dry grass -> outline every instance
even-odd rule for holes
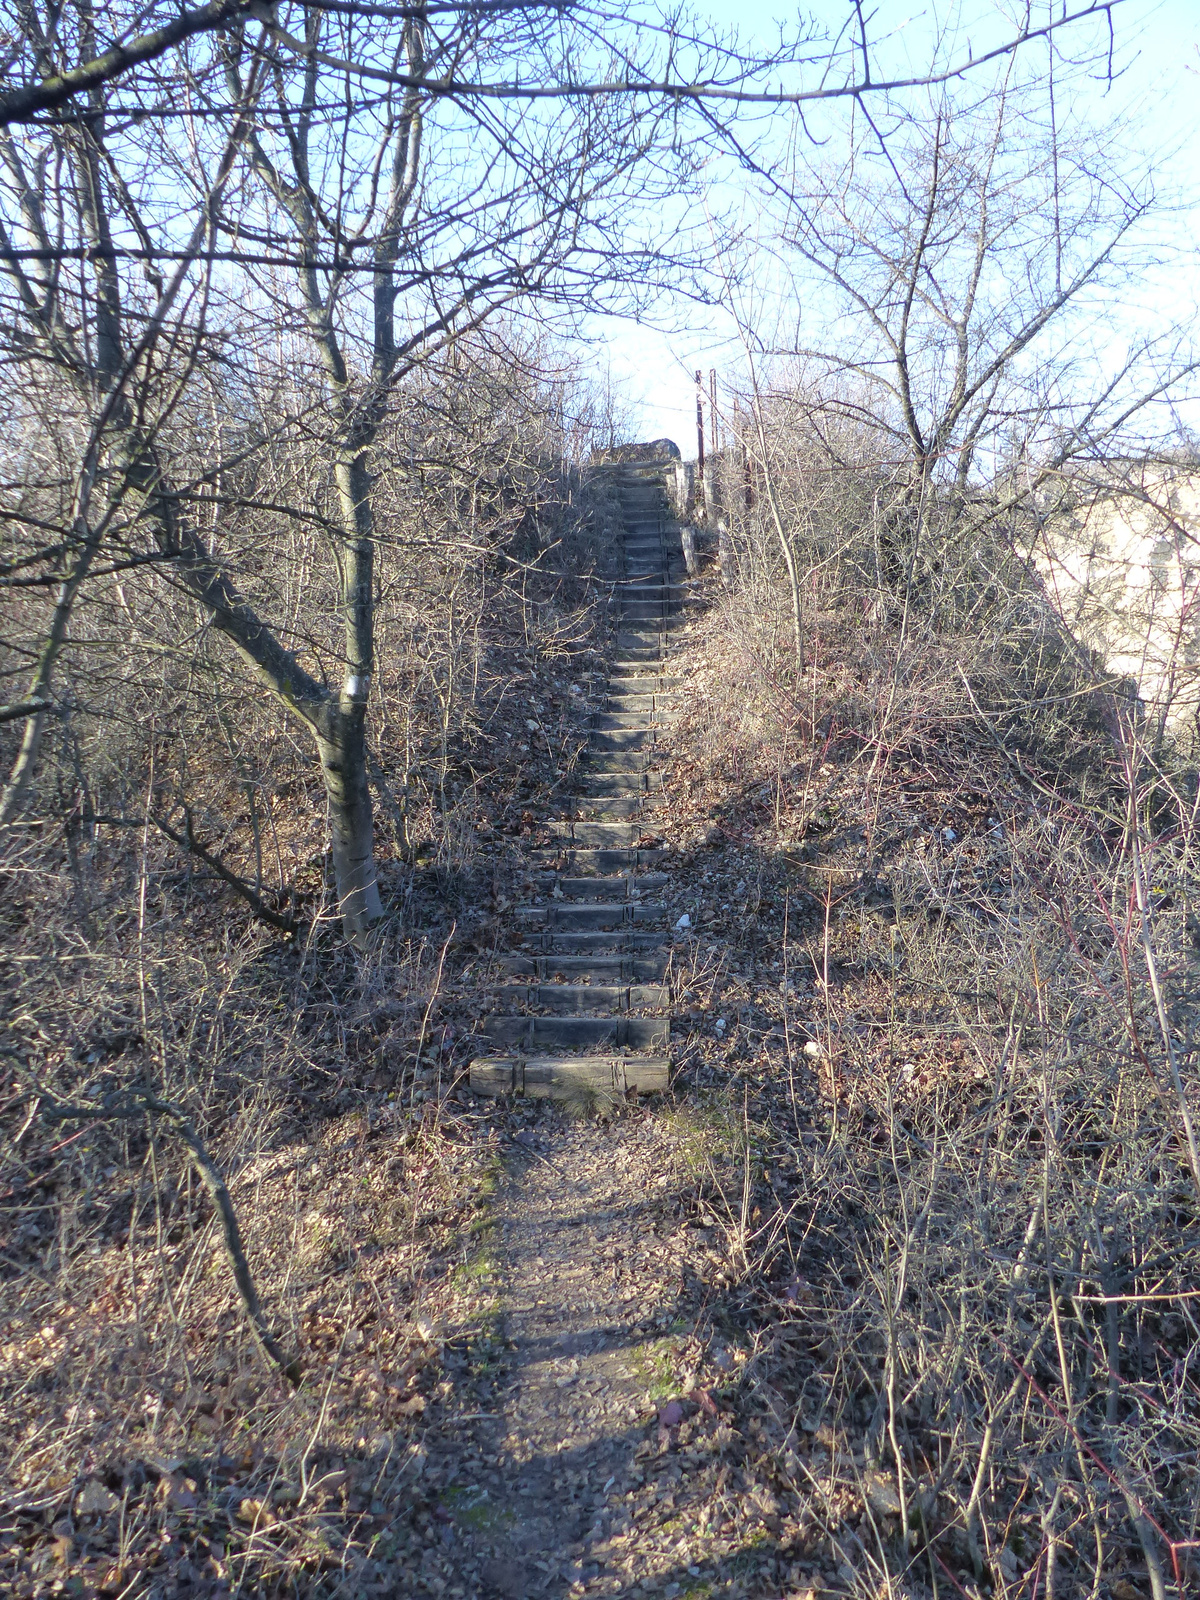
[[[783,586],[750,568],[728,589],[709,576],[710,611],[693,629],[694,667],[672,780],[673,830],[695,842],[712,912],[704,930],[721,980],[689,1015],[691,1080],[707,1126],[742,1128],[734,1144],[713,1140],[701,1208],[725,1232],[724,1271],[749,1358],[742,1383],[779,1477],[807,1508],[812,1567],[866,1595],[1184,1596],[1200,1574],[1196,1285],[1200,1216],[1182,1109],[1195,1116],[1195,843],[1181,785],[1137,757],[1123,788],[1118,721],[1081,691],[1071,711],[1056,697],[1079,664],[1046,646],[1041,666],[981,627],[897,628],[895,615],[870,617],[845,571],[808,592],[806,670],[796,676]],[[1152,905],[1150,949],[1162,994],[1168,1051],[1140,932],[1130,817],[1136,818]]]
[[[488,1222],[500,1134],[452,1093],[467,1056],[479,992],[533,810],[543,810],[584,739],[589,693],[605,651],[608,590],[592,569],[612,508],[605,490],[586,498],[517,460],[541,492],[538,526],[526,528],[513,461],[500,463],[497,515],[476,534],[493,542],[410,561],[381,609],[379,857],[388,919],[370,956],[347,953],[334,912],[319,779],[309,752],[258,704],[206,641],[146,682],[140,720],[102,691],[60,725],[46,748],[33,811],[5,840],[0,993],[7,1025],[0,1061],[0,1205],[6,1226],[0,1260],[0,1410],[7,1447],[0,1470],[0,1586],[19,1596],[66,1592],[102,1595],[393,1592],[423,1511],[421,1438],[429,1416],[467,1408],[494,1339]],[[231,1277],[211,1204],[169,1128],[138,1119],[50,1125],[41,1115],[51,1097],[92,1107],[138,1083],[184,1106],[227,1181],[268,1322],[305,1377],[295,1392],[257,1351]],[[178,796],[191,801],[197,834],[301,929],[288,940],[250,919],[244,904],[152,827],[105,827],[96,812],[143,817],[153,795],[164,811]],[[70,662],[75,682],[103,686],[103,647]]]
[[[365,1582],[386,1519],[410,1499],[421,1414],[436,1395],[451,1397],[443,1359],[447,1342],[476,1343],[487,1320],[486,1277],[472,1268],[486,1224],[493,1152],[469,1115],[441,1097],[454,1075],[455,1040],[437,1006],[438,949],[397,940],[369,971],[356,971],[318,928],[309,944],[285,948],[252,931],[224,947],[173,938],[151,889],[142,952],[122,950],[115,931],[106,952],[70,946],[54,918],[43,950],[26,934],[8,1067],[3,1324],[5,1579],[14,1593],[48,1593],[61,1579],[80,1592],[134,1595],[193,1580],[201,1594]],[[278,1339],[305,1371],[296,1393],[258,1355],[233,1286],[211,1208],[170,1137],[139,1122],[50,1129],[37,1120],[29,1084],[93,1104],[116,1083],[149,1079],[190,1106],[227,1178],[259,1291]]]

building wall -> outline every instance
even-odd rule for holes
[[[1135,681],[1147,712],[1161,728],[1189,741],[1195,737],[1200,709],[1200,469],[1139,462],[1089,491],[1076,481],[1064,486],[1063,499],[1045,514],[1032,556],[1049,594],[1071,631],[1105,662],[1111,676]]]

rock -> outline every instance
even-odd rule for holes
[[[106,1486],[94,1478],[88,1482],[78,1495],[75,1508],[78,1515],[106,1515],[119,1509],[120,1501]]]
[[[593,465],[616,464],[646,464],[681,460],[680,448],[671,440],[664,437],[649,441],[633,442],[604,449],[593,449],[590,459]]]
[[[867,1473],[863,1481],[863,1487],[866,1500],[872,1511],[879,1515],[901,1515],[901,1502],[894,1477],[880,1473]]]

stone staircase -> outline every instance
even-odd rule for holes
[[[499,962],[505,980],[491,994],[496,1008],[483,1018],[478,1032],[496,1052],[471,1061],[470,1088],[484,1095],[519,1094],[590,1102],[667,1089],[669,1081],[671,911],[657,896],[667,881],[655,819],[675,679],[665,674],[670,632],[682,609],[684,563],[678,530],[671,518],[660,472],[617,468],[623,523],[614,582],[618,629],[605,710],[596,716],[566,816],[550,822],[551,847],[530,850],[534,898],[510,911],[518,932],[514,953]]]

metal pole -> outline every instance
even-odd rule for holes
[[[697,448],[698,446],[696,495],[697,505],[700,510],[704,510],[705,506],[704,475],[705,471],[705,440],[703,396],[703,379],[701,370],[695,370],[696,398]]]

